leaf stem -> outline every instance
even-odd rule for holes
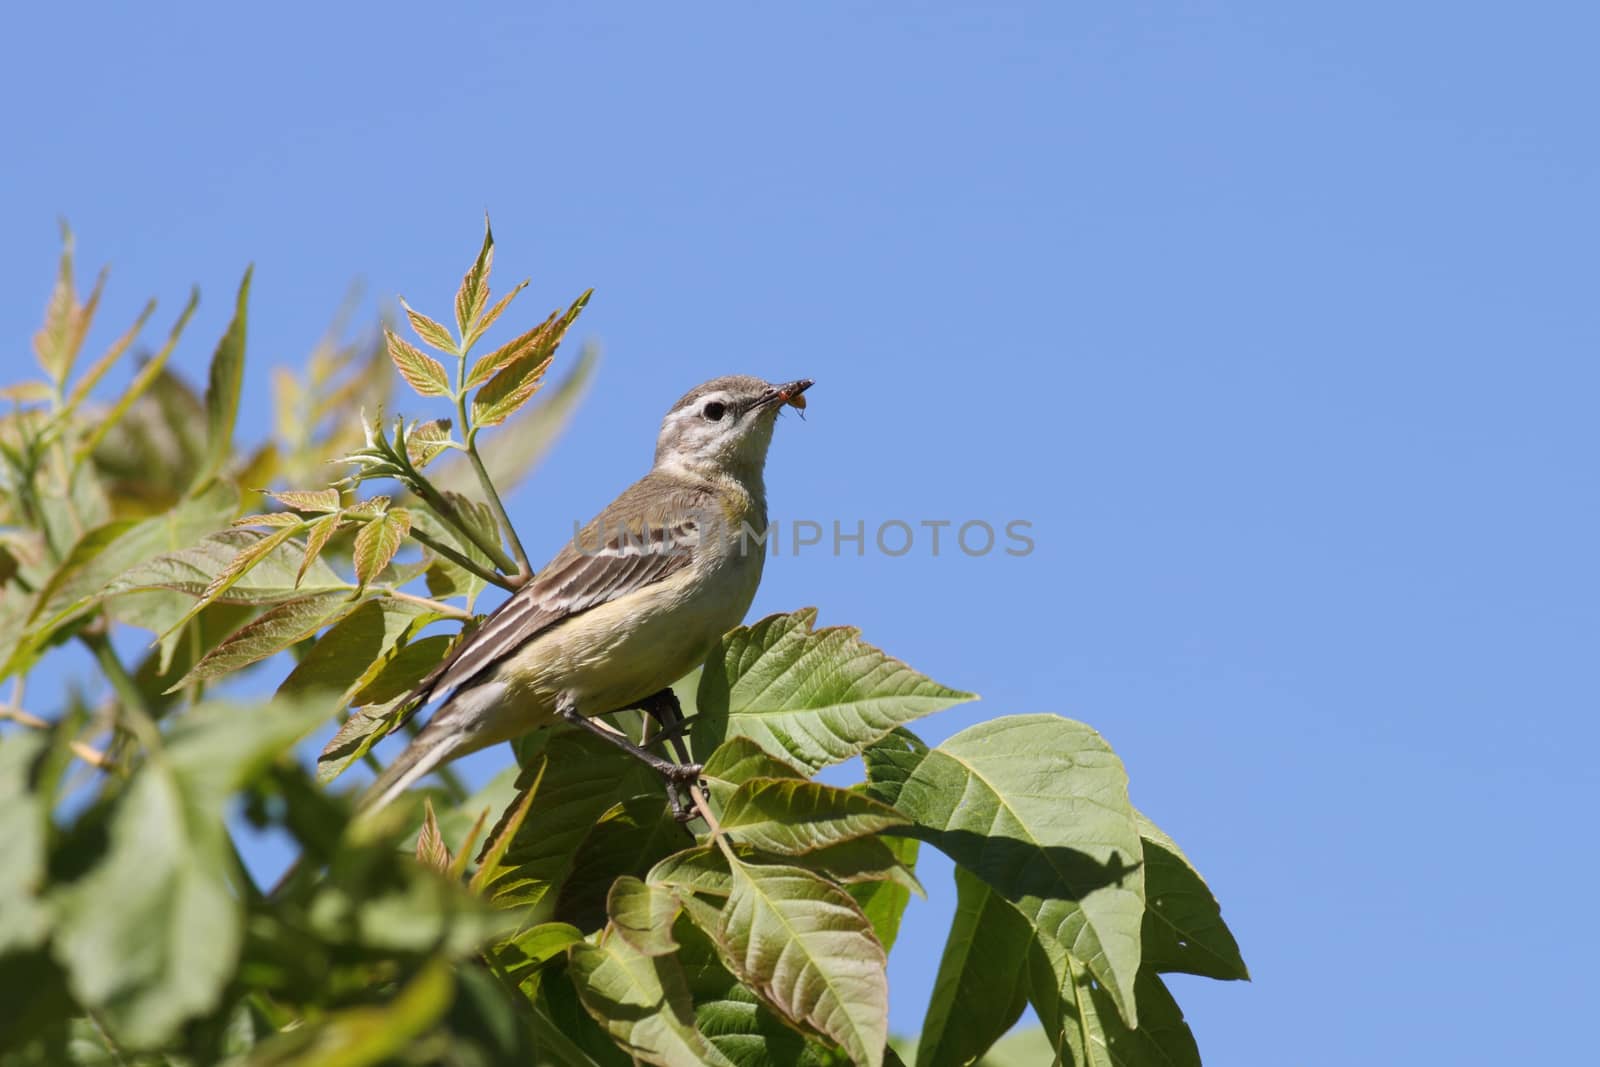
[[[510,583],[505,588],[515,588],[522,583],[509,576],[517,573],[517,566],[507,554],[502,546],[481,535],[462,518],[457,508],[423,476],[413,470],[413,487],[423,499],[440,517],[458,530],[490,558],[492,562],[506,574]]]
[[[525,550],[488,472],[475,443],[476,428],[465,430],[466,452],[515,557],[518,585],[525,583],[532,575],[532,569]],[[457,404],[464,420],[467,416],[464,395]]]
[[[454,548],[413,527],[410,536],[426,547],[448,560],[484,580],[505,589],[514,591],[517,587],[508,577],[488,568],[482,566]]]

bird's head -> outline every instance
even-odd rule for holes
[[[677,469],[702,476],[730,474],[741,479],[760,476],[778,412],[786,405],[803,407],[802,395],[813,383],[809,378],[774,384],[752,376],[732,375],[713,379],[689,391],[666,413],[658,439],[655,462],[656,468]]]

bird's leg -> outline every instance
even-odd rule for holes
[[[648,715],[661,727],[660,731],[650,742],[667,741],[682,764],[691,763],[691,755],[682,737],[690,724],[682,711],[681,704],[674,690],[668,687],[641,701],[638,707]]]
[[[698,781],[703,767],[697,763],[675,763],[639,747],[623,735],[607,729],[579,714],[575,704],[564,700],[558,707],[558,715],[563,721],[594,735],[623,750],[653,769],[663,778],[675,817],[680,821],[687,821],[693,817],[692,809],[684,804],[678,788]]]

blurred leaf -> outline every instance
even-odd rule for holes
[[[977,876],[958,866],[955,871],[958,904],[943,952],[918,1046],[915,1067],[961,1067],[981,1057],[1020,1017],[1028,999],[1028,967],[1018,965],[1027,955],[1034,934],[1030,923]]]
[[[62,224],[62,251],[59,262],[57,280],[47,304],[43,325],[33,338],[34,351],[40,365],[57,385],[66,381],[99,295],[105,276],[101,274],[87,308],[78,302],[74,279],[74,240],[70,230]]]
[[[372,1067],[390,1062],[438,1024],[452,1003],[454,985],[449,964],[442,960],[432,961],[411,978],[393,999],[384,1004],[349,1008],[279,1035],[252,1054],[243,1067]]]
[[[391,360],[401,375],[421,397],[449,396],[451,392],[448,375],[442,364],[402,339],[391,330],[385,329],[387,349]]]
[[[363,586],[372,581],[393,558],[411,530],[411,514],[403,509],[394,509],[366,523],[357,534],[354,549],[354,563],[358,583]]]
[[[206,454],[204,406],[201,399],[186,382],[168,370],[157,374],[119,423],[112,427],[92,452],[92,466],[116,503],[119,516],[158,515],[179,503],[203,463]],[[90,434],[99,433],[100,426],[94,426]]]
[[[104,459],[124,454],[114,448],[102,454],[99,447],[107,434],[122,424],[123,419],[148,390],[165,376],[175,382],[175,378],[166,375],[165,366],[177,342],[198,304],[198,290],[191,290],[190,297],[160,349],[143,364],[128,387],[106,414],[95,421],[79,445],[75,460],[93,453],[98,464]],[[179,431],[188,430],[188,423],[173,428]]]
[[[672,1067],[690,1064],[708,1064],[717,1067],[734,1067],[696,1028],[694,1008],[681,967],[673,956],[646,956],[620,936],[604,936],[598,944],[578,943],[569,948],[569,972],[583,1003],[595,1020],[631,1055],[644,1062]]]
[[[1134,1008],[1132,986],[1141,960],[1140,933],[1145,898],[1141,847],[1122,764],[1098,734],[1086,726],[1051,714],[1004,717],[966,729],[931,751],[900,735],[865,752],[871,793],[916,820],[918,835],[982,878],[1019,909],[1042,937],[1055,940],[1085,964],[1132,1020]]]
[[[431,800],[424,798],[424,818],[415,849],[415,854],[419,863],[442,874],[447,874],[451,867],[451,856],[442,838]]]
[[[271,656],[315,635],[320,630],[358,607],[343,591],[316,594],[279,604],[237,630],[209,652],[180,680],[168,688],[167,692],[173,692],[195,682],[226,675]]]
[[[903,916],[913,890],[902,878],[879,881],[859,882],[845,885],[846,889],[861,907],[886,952],[892,949],[897,937]],[[912,837],[887,836],[878,841],[889,849],[903,871],[915,882],[914,870],[920,843]]]
[[[839,1044],[856,1063],[879,1067],[887,1036],[887,984],[884,952],[855,901],[839,887],[799,867],[737,865],[732,869],[732,891],[714,937],[724,952],[724,962],[772,1008],[788,1019]]]
[[[756,778],[742,783],[730,798],[721,815],[721,826],[739,843],[782,855],[801,855],[898,826],[909,825],[911,821],[888,806],[861,793],[809,781],[786,778]]]
[[[812,632],[817,610],[809,607],[788,615],[775,615],[729,633],[706,661],[697,695],[699,711],[693,738],[698,746],[716,746],[729,736],[748,735],[768,750],[810,772],[855,755],[896,727],[922,716],[975,697],[940,685],[862,641],[854,627],[832,627]]]
[[[479,253],[464,275],[455,300],[455,315],[460,336],[465,338],[478,318],[488,298],[487,280],[492,270],[494,251],[492,231],[486,213],[484,237]]]
[[[145,305],[132,326],[111,345],[103,355],[80,376],[66,400],[65,407],[69,411],[77,409],[131,344],[151,317],[156,307],[155,301],[151,300]]]
[[[441,351],[456,355],[460,354],[455,340],[446,327],[429,317],[413,309],[402,297],[400,303],[413,330],[423,342]]]
[[[207,425],[207,456],[193,483],[196,488],[201,487],[219,472],[233,455],[232,442],[239,406],[244,366],[248,299],[253,267],[246,270],[237,294],[234,315],[212,358],[206,395]]]
[[[104,597],[117,592],[117,578],[173,548],[190,543],[224,523],[237,507],[237,494],[230,486],[216,485],[200,496],[187,500],[167,514],[137,522],[114,522],[86,533],[72,549],[39,595],[28,632],[12,649],[0,677],[25,669],[61,630],[97,605]]]
[[[229,794],[262,771],[322,718],[321,710],[313,704],[274,702],[249,709],[210,704],[191,707],[118,797],[110,816],[109,848],[102,859],[82,877],[54,891],[58,925],[54,950],[69,972],[73,994],[128,1046],[143,1048],[168,1040],[186,1020],[214,1010],[236,964],[242,935],[242,907],[229,884],[234,865],[224,820]]]
[[[40,898],[46,884],[46,865],[52,832],[51,814],[60,777],[71,756],[68,745],[82,720],[73,715],[46,732],[20,732],[0,736],[0,840],[5,841],[6,861],[0,868],[0,958],[13,951],[38,947],[44,940],[50,926],[50,910]]]
[[[1158,972],[1176,971],[1225,980],[1249,980],[1249,974],[1234,937],[1222,919],[1219,904],[1196,869],[1172,839],[1145,816],[1136,812],[1143,849],[1146,903],[1142,933],[1143,964]]]
[[[1157,974],[1147,968],[1141,971],[1134,985],[1139,1021],[1137,1030],[1127,1026],[1106,986],[1096,980],[1082,962],[1048,939],[1036,939],[1028,956],[1029,997],[1047,1033],[1052,1037],[1059,1062],[1092,1067],[1200,1067],[1201,1062],[1195,1041],[1181,1010]]]

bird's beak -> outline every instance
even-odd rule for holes
[[[758,401],[757,407],[788,404],[802,410],[806,406],[802,395],[814,382],[809,379],[800,379],[786,383],[771,385]]]

